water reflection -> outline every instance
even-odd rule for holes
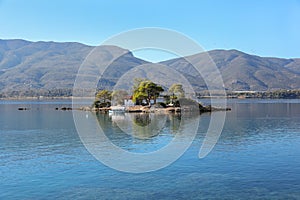
[[[86,130],[99,123],[109,137],[114,138],[113,142],[124,149],[136,152],[150,152],[169,142],[176,135],[183,135],[180,139],[185,140],[194,127],[190,126],[195,119],[201,118],[198,133],[198,138],[184,155],[171,166],[157,172],[134,175],[116,172],[98,163],[85,150],[75,130],[71,112],[65,111],[55,111],[54,107],[59,107],[61,103],[51,106],[48,110],[48,105],[39,105],[39,110],[32,105],[30,111],[17,111],[19,105],[29,107],[29,103],[7,104],[0,104],[0,137],[0,173],[2,182],[0,198],[9,195],[13,199],[22,199],[25,195],[29,198],[36,198],[39,191],[41,195],[50,194],[55,196],[70,198],[74,197],[74,189],[85,187],[82,192],[83,198],[96,197],[109,198],[115,195],[116,186],[121,188],[120,198],[143,198],[146,194],[153,198],[170,193],[164,188],[172,188],[173,196],[185,198],[193,196],[199,199],[199,193],[204,194],[203,198],[230,198],[241,199],[246,195],[254,199],[260,198],[299,199],[299,185],[300,175],[299,171],[300,115],[300,102],[273,103],[261,103],[257,100],[230,100],[229,105],[233,110],[227,113],[226,123],[219,141],[212,153],[204,159],[198,160],[197,153],[211,117],[208,113],[200,116],[176,115],[170,114],[165,116],[164,126],[158,135],[145,139],[136,138],[131,134],[127,134],[134,124],[134,113],[128,116],[124,114],[111,116],[102,114],[96,115],[89,112],[76,111],[82,121],[87,123]],[[112,159],[110,146],[103,146],[103,140],[95,140],[95,130],[91,128],[90,132],[86,131],[87,137],[86,143],[96,143],[95,148],[102,154],[108,155],[108,159]],[[131,191],[138,191],[141,184],[144,189],[139,194]],[[68,188],[64,193],[60,193],[62,187]],[[136,165],[131,159],[127,158],[129,163]],[[154,122],[149,114],[151,121],[145,127]],[[51,176],[56,173],[63,176]],[[173,149],[178,152],[178,147]],[[126,161],[117,160],[121,163]],[[171,155],[166,155],[166,159]]]
[[[132,169],[132,163],[133,161],[138,168],[134,167],[134,170],[139,169],[158,169],[171,163],[178,159],[187,149],[190,146],[196,135],[199,123],[200,115],[198,114],[176,114],[172,113],[168,114],[148,113],[115,113],[111,115],[103,114],[98,114],[95,116],[101,128],[100,132],[87,135],[89,131],[87,129],[84,131],[85,135],[81,138],[95,157],[111,167],[112,164],[114,169],[121,169],[127,171]],[[144,153],[142,154],[132,154],[129,152],[136,153]]]
[[[178,131],[182,121],[183,115],[179,114],[169,113],[171,114],[145,113],[118,113],[116,112],[109,115],[105,114],[97,114],[97,119],[101,127],[105,133],[109,133],[106,135],[109,137],[118,135],[123,134],[123,138],[124,137],[132,136],[131,137],[143,140],[152,138],[157,136],[160,134],[164,134],[169,133],[174,135]]]
[[[300,119],[300,103],[282,103],[281,101],[272,103],[267,103],[261,100],[248,100],[244,102],[243,101],[231,100],[233,102],[229,102],[229,106],[232,108],[232,112],[228,112],[225,125],[223,129],[223,132],[218,143],[220,145],[226,145],[226,149],[228,150],[236,147],[256,145],[261,143],[272,142],[280,140],[285,140],[290,137],[295,137],[299,135]]]
[[[135,125],[139,126],[144,127],[150,124],[151,122],[150,114],[144,113],[140,114],[136,114],[134,117],[134,120],[133,121]]]

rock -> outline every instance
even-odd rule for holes
[[[210,105],[207,106],[199,108],[200,109],[200,113],[208,112],[221,111],[229,111],[232,109],[228,107],[227,108],[223,108],[213,107]]]
[[[100,110],[99,109],[94,107],[94,108],[91,109],[92,112],[96,112]]]
[[[29,108],[23,107],[19,107],[18,110],[31,110]]]
[[[70,107],[63,107],[60,109],[64,111],[68,110],[72,110],[72,108]]]
[[[143,106],[131,106],[127,108],[126,111],[129,112],[142,112],[142,110]]]
[[[166,112],[175,112],[175,107],[168,107],[164,110],[166,110]]]
[[[79,110],[86,111],[91,111],[91,108],[87,106],[85,107],[80,107]]]
[[[141,110],[142,112],[149,113],[150,111],[150,107],[146,106],[144,107],[142,107]]]
[[[175,107],[175,112],[181,112],[181,108],[179,107]]]

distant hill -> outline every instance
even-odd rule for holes
[[[19,91],[24,92],[30,90],[36,90],[43,91],[59,89],[66,90],[71,90],[78,70],[80,66],[86,57],[94,47],[72,42],[61,43],[53,42],[33,42],[22,40],[0,40],[0,93],[4,93],[9,94],[13,91]],[[262,57],[251,55],[235,50],[214,50],[208,52],[220,70],[227,90],[263,90],[286,89],[300,89],[300,59],[292,59],[270,58]],[[109,88],[116,84],[120,77],[127,72],[134,73],[133,68],[137,66],[151,63],[137,58],[130,52],[115,46],[100,47],[106,52],[112,56],[117,51],[127,51],[124,55],[111,64],[102,79],[100,85]],[[206,87],[202,79],[197,74],[191,65],[184,58],[178,58],[159,63],[179,72],[186,77],[193,86],[199,90],[205,89]],[[143,69],[138,72],[136,76],[142,76],[146,78],[160,77],[164,73],[166,77],[169,70],[156,68],[157,72]],[[188,57],[203,66],[210,64],[202,52]],[[175,81],[171,76],[165,79],[167,85]],[[132,78],[132,74],[127,76]]]
[[[72,90],[77,71],[86,57],[94,48],[83,44],[70,42],[66,43],[48,42],[32,42],[21,40],[0,40],[0,92],[9,94],[13,91],[21,91],[21,94],[29,90],[45,91],[50,90]],[[134,57],[130,51],[113,46],[100,47],[102,51],[105,51],[108,57],[120,50],[128,52],[118,59],[111,65],[110,70],[106,70],[102,83],[107,86],[110,86],[114,84],[116,79],[122,75],[123,71],[147,62]],[[118,70],[119,67],[123,70]]]
[[[262,57],[251,55],[235,50],[213,50],[208,52],[210,56],[220,71],[221,72],[226,89],[231,90],[256,90],[260,91],[282,89],[300,89],[300,59],[290,59],[274,58]],[[196,81],[198,77],[194,77],[193,74],[197,74],[193,71],[193,67],[183,58],[179,58],[161,62],[164,64],[183,73],[192,80]],[[209,62],[207,58],[203,53],[192,55],[187,57],[201,66],[210,66]],[[203,81],[199,80],[197,82],[201,83],[200,87],[205,88]]]
[[[77,43],[66,43],[44,42],[30,42],[22,40],[0,40],[0,90],[19,90],[38,89],[42,88],[46,89],[57,88],[72,88],[75,76],[75,75],[81,63],[85,57],[92,49],[92,47]]]

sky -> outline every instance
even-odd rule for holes
[[[22,39],[34,41],[78,42],[90,45],[99,45],[108,38],[121,32],[133,29],[147,27],[157,27],[170,29],[180,32],[193,39],[206,50],[221,49],[234,49],[261,56],[289,58],[300,57],[300,0],[247,0],[187,0],[183,1],[155,0],[84,0],[0,0],[0,39]],[[165,54],[160,57],[155,53],[148,59],[163,59],[169,55]],[[144,51],[140,56],[146,56]]]

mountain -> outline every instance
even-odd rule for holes
[[[0,93],[9,93],[13,91],[43,90],[64,89],[72,89],[78,69],[88,55],[94,48],[94,47],[72,42],[65,43],[49,42],[32,42],[21,40],[0,40]],[[107,46],[101,47],[100,51],[109,59],[119,52],[125,52],[122,56],[115,61],[110,69],[106,71],[103,81],[108,85],[114,84],[113,80],[121,76],[123,71],[119,71],[113,66],[123,66],[122,69],[124,71],[136,66],[147,62],[134,57],[131,52],[128,51],[115,46]]]
[[[43,89],[58,88],[68,88],[72,87],[74,81],[73,80],[80,64],[86,55],[91,51],[92,47],[77,43],[66,43],[44,42],[30,42],[22,40],[0,40],[0,90],[23,90],[45,88]]]
[[[251,55],[235,50],[214,50],[207,52],[217,67],[221,72],[226,89],[231,90],[251,90],[260,91],[280,89],[300,89],[300,59],[288,59],[276,58],[262,57]],[[179,58],[161,62],[168,66],[179,71],[191,80],[194,81],[198,79],[199,84],[197,85],[201,88],[205,88],[205,84],[201,78],[199,80],[199,75],[187,60],[191,60],[198,65],[208,68],[212,65],[205,53],[201,53],[193,55],[184,58]],[[205,77],[208,78],[213,79],[213,77]]]
[[[71,90],[77,73],[84,60],[95,47],[73,42],[57,43],[59,42],[33,42],[22,40],[0,40],[0,93],[5,93],[12,96],[11,91],[25,92],[30,90],[49,91],[56,89],[64,89]],[[259,57],[255,55],[251,55],[235,50],[214,50],[208,52],[211,58],[219,69],[223,77],[225,88],[229,90],[262,90],[285,89],[300,89],[300,59],[290,59]],[[174,59],[155,64],[134,57],[130,51],[114,46],[104,46],[96,49],[99,53],[100,57],[96,56],[94,60],[89,59],[89,69],[93,70],[97,70],[95,66],[103,64],[122,52],[122,56],[113,61],[105,71],[100,82],[101,87],[112,88],[124,74],[132,81],[134,74],[137,76],[152,79],[156,77],[160,77],[169,85],[177,80],[178,71],[182,75],[199,91],[207,88],[202,78],[186,59],[191,60],[196,63],[209,69],[211,63],[205,53],[201,53],[182,58]],[[136,67],[141,65],[145,68],[139,68],[139,71],[134,71]],[[213,79],[215,75],[211,74],[208,78]],[[150,70],[153,65],[156,70]]]

